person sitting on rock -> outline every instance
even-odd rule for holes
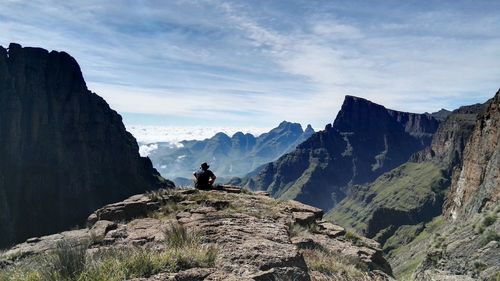
[[[193,173],[193,175],[195,178],[195,188],[204,190],[211,189],[213,184],[215,181],[216,177],[213,172],[209,169],[210,166],[206,163],[202,163],[199,170]]]

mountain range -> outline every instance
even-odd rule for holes
[[[438,120],[427,114],[415,114],[391,110],[362,98],[347,95],[343,104],[333,124],[328,124],[323,131],[316,132],[306,141],[301,144],[294,150],[284,155],[274,162],[267,164],[258,174],[243,182],[252,189],[269,191],[273,196],[284,199],[296,199],[302,202],[328,210],[334,206],[344,198],[353,185],[371,182],[380,175],[400,165],[408,160],[412,154],[428,146],[439,124]]]
[[[149,144],[156,145],[157,149],[150,151],[149,157],[155,166],[163,176],[172,178],[182,185],[189,183],[193,172],[204,162],[208,162],[216,175],[221,178],[229,178],[246,174],[264,164],[275,160],[283,154],[292,150],[298,145],[310,137],[315,132],[310,125],[304,130],[300,124],[283,121],[275,128],[266,133],[256,136],[239,132],[230,137],[224,133],[218,133],[211,138],[203,140],[185,140],[176,145],[164,142]],[[181,178],[187,178],[184,182]]]
[[[243,179],[233,179],[232,183],[239,183],[256,190],[264,190],[281,199],[293,199],[329,210],[326,219],[380,242],[392,266],[396,277],[406,280],[495,280],[499,275],[499,259],[500,225],[496,219],[500,210],[498,203],[500,195],[500,156],[498,120],[500,116],[499,107],[500,90],[492,99],[483,104],[465,106],[453,111],[442,110],[435,113],[414,114],[394,111],[360,98],[347,96],[342,107],[333,124],[316,133],[295,149]]]

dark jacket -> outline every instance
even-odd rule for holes
[[[195,187],[199,189],[208,189],[212,187],[212,186],[209,182],[210,178],[215,178],[215,177],[214,173],[210,170],[206,169],[208,170],[199,169],[198,171],[194,173],[195,176],[197,180],[196,181]]]

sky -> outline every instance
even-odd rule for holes
[[[284,120],[313,125],[314,129],[321,129],[334,120],[346,94],[360,96],[393,109],[414,112],[430,112],[484,101],[493,96],[500,86],[500,1],[451,0],[447,1],[408,1],[390,0],[372,1],[266,0],[236,1],[226,0],[106,1],[97,0],[75,1],[3,0],[0,7],[0,45],[7,47],[10,42],[53,50],[65,51],[77,59],[90,90],[105,98],[110,105],[122,115],[127,128],[155,130],[159,128],[209,128],[210,132],[219,128],[235,128],[255,132],[274,127]]]

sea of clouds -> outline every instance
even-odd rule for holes
[[[157,142],[167,142],[174,146],[181,146],[180,142],[184,140],[201,140],[212,137],[217,133],[222,132],[230,136],[237,132],[250,133],[257,136],[270,130],[269,128],[247,127],[243,129],[235,127],[213,127],[191,126],[164,126],[142,125],[129,125],[125,128],[136,138],[139,145],[139,151],[142,156],[147,156],[154,150],[158,149]]]

